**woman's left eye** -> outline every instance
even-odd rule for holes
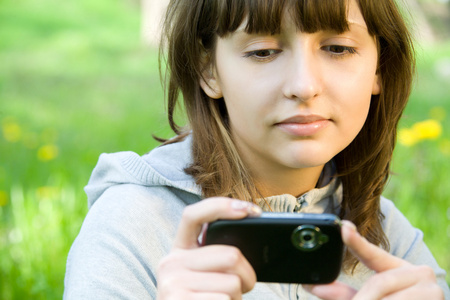
[[[356,49],[353,47],[344,46],[340,45],[328,45],[330,46],[326,46],[322,47],[323,50],[331,53],[332,55],[337,56],[342,56],[348,54],[353,54],[357,53]]]

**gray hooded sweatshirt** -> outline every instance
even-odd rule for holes
[[[87,194],[89,210],[79,234],[74,242],[68,255],[65,282],[64,299],[156,299],[157,289],[156,269],[161,259],[169,253],[183,210],[186,206],[201,200],[201,190],[192,177],[184,172],[184,168],[191,164],[191,138],[187,137],[185,141],[159,147],[142,157],[132,152],[101,155],[99,161],[85,190]],[[445,280],[445,271],[439,268],[434,258],[422,240],[422,232],[412,227],[405,217],[397,210],[391,201],[381,198],[381,208],[385,217],[383,228],[389,240],[391,253],[412,263],[429,265],[434,269],[440,285],[446,294],[446,299],[450,299],[450,292]],[[316,188],[299,198],[289,195],[274,196],[266,199],[275,212],[338,213],[342,196],[342,187],[338,180],[330,178],[326,173],[331,171],[329,165],[325,169],[321,188]],[[257,283],[252,291],[244,295],[242,299],[318,299],[303,290],[300,284]],[[374,273],[359,263],[353,276],[342,272],[338,279],[356,288],[360,287]],[[265,202],[259,203],[263,207]]]

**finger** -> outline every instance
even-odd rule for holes
[[[192,297],[187,298],[183,297],[184,298],[179,298],[175,297],[174,299],[178,299],[197,300],[234,300],[229,295],[220,293],[193,293]]]
[[[160,298],[188,299],[187,296],[177,298],[168,296],[183,295],[187,295],[191,293],[213,293],[226,294],[232,299],[240,299],[242,295],[242,287],[240,278],[234,274],[211,272],[197,272],[185,269],[177,269],[176,271],[169,274],[166,273],[158,282],[158,294],[165,296]]]
[[[157,299],[173,299],[194,300],[236,300],[230,297],[232,296],[223,293],[209,292],[193,292],[186,290],[176,290],[176,291],[165,293],[161,293],[158,291],[159,293]]]
[[[196,293],[216,293],[228,295],[232,299],[242,299],[242,293],[241,282],[238,276],[232,274],[218,273],[209,273],[191,272],[189,276],[185,277],[185,285],[188,286],[188,289]]]
[[[249,216],[259,216],[261,213],[261,208],[249,202],[221,197],[209,198],[188,206],[184,210],[174,243],[174,247],[185,249],[189,249],[198,247],[198,237],[202,229],[203,224],[215,221],[219,219],[240,219]]]
[[[310,293],[321,299],[326,300],[349,300],[353,298],[357,291],[348,285],[341,282],[336,281],[332,283],[324,285],[303,285],[303,288]]]
[[[185,266],[191,270],[200,271],[209,271],[222,272],[236,275],[241,279],[242,291],[244,293],[250,291],[254,286],[256,282],[256,275],[253,268],[238,248],[230,246],[220,245],[213,245],[209,246],[205,246],[195,250],[195,254],[190,251],[189,256],[185,257]]]
[[[417,285],[427,285],[433,288],[433,285],[437,286],[436,279],[433,269],[428,266],[421,266],[408,265],[376,274],[369,279],[359,291],[355,297],[354,300],[380,299],[392,294],[401,293],[398,291],[409,290]],[[412,298],[401,298],[404,299],[414,299]],[[430,299],[439,299],[431,297]]]
[[[162,260],[159,266],[159,274],[169,274],[171,277],[179,275],[183,272],[179,270],[187,270],[197,272],[234,274],[240,278],[243,293],[250,291],[254,286],[256,282],[256,275],[252,267],[248,261],[236,247],[221,245],[212,245],[194,249],[187,250],[181,249],[174,249],[171,254]]]
[[[343,241],[348,247],[351,252],[365,265],[369,268],[377,272],[382,272],[390,269],[397,268],[402,266],[409,265],[409,263],[399,258],[392,255],[373,244],[369,242],[358,233],[354,224],[344,220],[342,223],[342,235]]]
[[[444,300],[444,294],[442,289],[437,285],[424,285],[420,284],[410,288],[397,292],[383,298],[383,300],[404,300],[402,299],[415,300],[429,299],[438,300]]]

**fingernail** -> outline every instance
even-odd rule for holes
[[[235,200],[231,203],[231,207],[235,210],[241,211],[245,211],[247,212],[249,216],[258,216],[262,213],[262,209],[258,206],[252,203],[244,201],[236,200]]]
[[[313,287],[313,285],[309,284],[302,284],[303,289],[304,289],[309,292],[311,292]]]
[[[262,209],[258,206],[254,204],[250,204],[252,205],[249,207],[248,213],[249,211],[249,216],[260,216],[262,212]]]
[[[342,220],[342,226],[344,226],[353,231],[356,232],[357,230],[356,226],[351,222],[347,220]]]

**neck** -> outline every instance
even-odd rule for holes
[[[251,174],[258,174],[253,176],[256,186],[261,193],[263,197],[267,197],[284,194],[290,194],[297,197],[315,188],[319,179],[324,166],[323,165],[315,167],[298,169],[280,170],[263,171],[257,170]]]

